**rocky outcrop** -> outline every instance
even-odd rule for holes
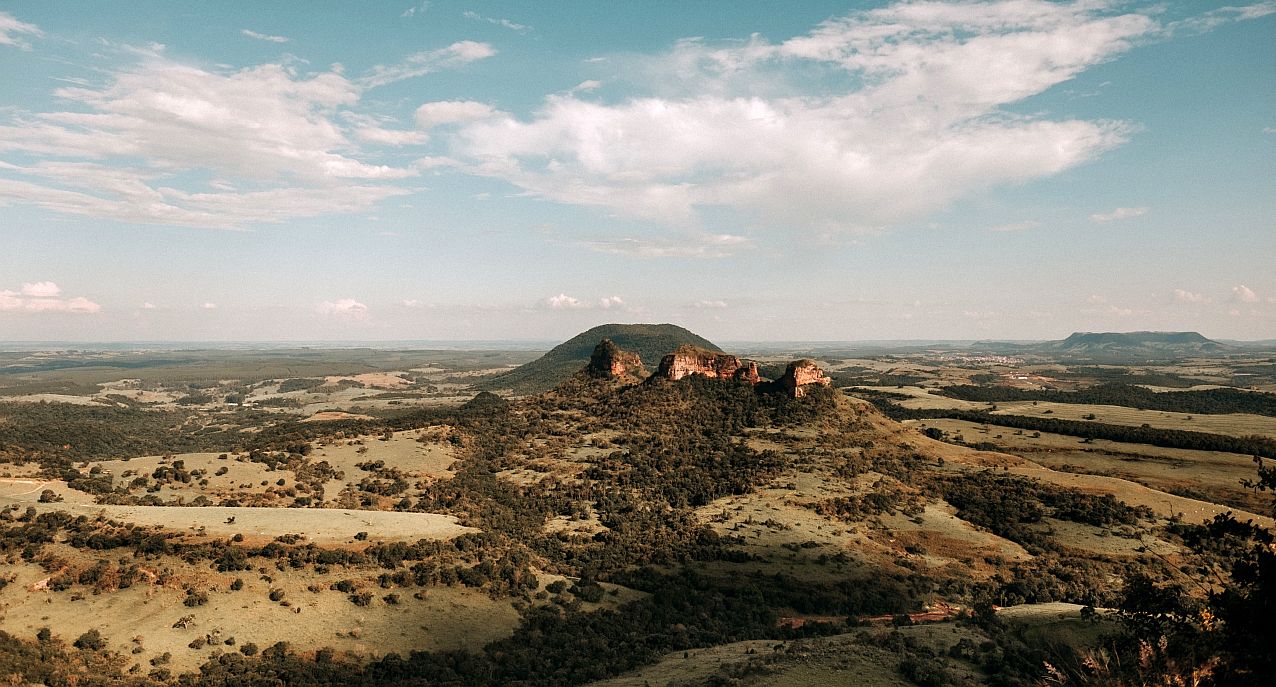
[[[816,384],[828,387],[831,381],[814,361],[806,359],[791,362],[778,382],[785,391],[795,398],[805,395],[808,386]]]
[[[756,363],[751,362],[745,363],[736,356],[724,353],[711,351],[691,346],[681,346],[672,353],[664,356],[654,376],[675,381],[693,375],[700,375],[723,380],[736,379],[757,383],[758,375]]]
[[[758,370],[757,362],[751,361],[745,361],[742,366],[738,368],[734,374],[734,379],[756,385],[761,381]]]
[[[626,380],[640,379],[646,376],[646,371],[638,355],[621,349],[609,339],[603,338],[595,348],[585,369],[586,374],[591,378]]]

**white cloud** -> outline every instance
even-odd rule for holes
[[[205,310],[214,310],[218,308],[217,304],[210,302],[204,302],[200,307]]]
[[[54,298],[60,295],[61,291],[59,287],[53,282],[49,281],[41,281],[43,282],[23,283],[20,288],[20,295],[37,298]]]
[[[1255,303],[1260,300],[1259,296],[1251,289],[1244,285],[1236,285],[1232,290],[1233,298],[1239,302],[1248,303]]]
[[[411,18],[415,16],[422,15],[428,10],[430,3],[428,0],[416,5],[408,8],[401,13],[400,18]]]
[[[375,88],[406,79],[416,77],[494,56],[497,52],[490,44],[472,41],[460,41],[441,49],[414,53],[395,65],[376,65],[369,74],[359,81],[364,88]]]
[[[401,302],[401,306],[409,308],[414,308],[425,307],[426,305],[423,301],[416,299],[403,299]]]
[[[242,29],[241,34],[250,38],[263,41],[277,43],[285,43],[290,42],[290,38],[284,36],[264,34],[248,29]]]
[[[588,92],[594,91],[602,86],[602,82],[597,80],[585,80],[570,89],[569,93]]]
[[[751,241],[746,237],[728,234],[692,234],[687,236],[654,238],[646,237],[592,238],[580,240],[579,243],[598,252],[645,258],[695,258],[712,259],[730,257],[740,249],[749,247]]]
[[[1090,214],[1089,219],[1094,222],[1103,223],[1127,219],[1144,215],[1149,209],[1145,207],[1119,207],[1108,213]]]
[[[682,226],[698,224],[701,208],[719,206],[746,211],[764,225],[832,230],[883,226],[917,217],[979,190],[1049,176],[1087,161],[1124,142],[1132,127],[1120,122],[1049,119],[1010,113],[1005,107],[1042,92],[1116,56],[1158,30],[1154,19],[1137,13],[1116,14],[1097,2],[1054,3],[1041,0],[1006,0],[990,3],[901,3],[824,22],[808,34],[776,45],[756,37],[745,43],[716,47],[699,40],[682,41],[668,54],[646,64],[655,90],[667,88],[676,94],[636,97],[613,104],[585,102],[569,95],[551,95],[530,120],[503,115],[464,126],[453,153],[473,173],[506,179],[527,191],[559,202],[598,207]],[[831,83],[855,84],[837,92],[811,93],[811,75],[823,72]]]
[[[1014,223],[1006,224],[990,227],[988,231],[1000,233],[1024,231],[1034,229],[1040,226],[1041,222],[1030,220]]]
[[[581,309],[586,309],[590,307],[588,303],[564,293],[560,293],[545,300],[544,304],[551,309],[558,310]]]
[[[1212,300],[1203,294],[1191,292],[1183,289],[1175,289],[1173,292],[1174,298],[1177,302],[1184,303],[1199,304],[1208,303]]]
[[[484,103],[472,101],[438,101],[421,104],[415,112],[415,120],[419,128],[428,130],[439,125],[468,122],[493,116],[496,112],[492,107]]]
[[[693,307],[700,309],[723,309],[728,307],[728,303],[723,300],[700,300],[693,304]]]
[[[347,319],[361,320],[367,317],[368,307],[364,304],[352,298],[344,298],[333,301],[325,301],[318,304],[316,308],[318,312],[324,315]]]
[[[144,310],[154,310],[157,306],[150,302],[144,302],[140,307]]]
[[[14,312],[43,313],[47,312],[85,314],[97,313],[102,309],[100,305],[84,297],[61,298],[61,289],[52,281],[43,281],[41,282],[22,283],[18,291],[8,290],[0,290],[0,312]]]
[[[428,142],[429,138],[428,134],[419,131],[397,130],[371,126],[365,126],[356,129],[354,133],[360,140],[370,143],[393,146],[416,145],[422,145]]]
[[[30,50],[30,45],[20,37],[22,36],[39,37],[44,35],[36,25],[20,21],[8,13],[0,12],[0,45],[8,45],[24,50]]]
[[[619,296],[600,297],[596,302],[571,296],[563,293],[554,296],[550,297],[541,302],[541,306],[554,310],[589,310],[593,309],[610,310],[623,310],[630,313],[641,312],[644,309],[631,307]]]
[[[4,164],[0,178],[0,202],[34,203],[58,212],[141,223],[224,228],[366,209],[384,198],[409,192],[379,183],[419,175],[418,169],[369,164],[351,155],[357,150],[338,121],[338,112],[358,102],[360,89],[335,70],[301,77],[286,65],[269,64],[233,71],[212,71],[152,56],[114,74],[104,86],[59,88],[54,94],[73,107],[65,111],[13,114],[0,127],[0,152],[18,152],[40,160],[26,165]],[[181,189],[172,178],[190,171],[208,171],[213,178],[206,191]],[[237,186],[255,189],[237,193]],[[378,137],[363,131],[361,138]]]
[[[464,11],[461,15],[465,18],[472,21],[479,21],[489,23],[521,33],[531,30],[531,27],[526,25],[517,23],[507,19],[486,17],[473,11]]]

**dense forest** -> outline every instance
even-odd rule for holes
[[[960,385],[944,387],[939,392],[946,396],[968,401],[997,403],[1019,401],[1037,401],[1078,404],[1114,405],[1138,409],[1185,413],[1206,414],[1246,413],[1276,417],[1276,395],[1252,392],[1231,387],[1169,392],[1156,392],[1141,386],[1111,383],[1099,385],[1074,391],[1047,390],[1027,390],[1001,386]]]

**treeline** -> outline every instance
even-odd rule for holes
[[[900,406],[881,396],[863,394],[857,391],[893,419],[952,419],[1030,431],[1046,432],[1083,438],[1152,445],[1161,447],[1234,453],[1276,459],[1276,440],[1262,436],[1237,437],[1201,432],[1156,428],[1147,425],[1137,426],[1118,425],[1095,422],[1042,417],[995,414],[989,412],[949,409],[914,409]]]
[[[1099,385],[1074,391],[1043,390],[1028,390],[998,386],[957,385],[944,388],[939,392],[946,396],[962,400],[993,403],[1023,401],[1038,401],[1077,404],[1111,405],[1146,410],[1169,412],[1207,414],[1246,413],[1276,417],[1276,395],[1230,388],[1167,392],[1156,392],[1141,386],[1113,383]]]

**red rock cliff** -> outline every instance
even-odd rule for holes
[[[756,363],[750,362],[744,363],[736,356],[724,353],[710,351],[691,346],[684,345],[663,358],[655,376],[672,380],[678,380],[696,374],[719,379],[738,379],[752,383],[757,383],[758,375]]]
[[[814,361],[807,359],[791,362],[779,382],[782,387],[795,398],[803,396],[806,390],[804,387],[814,384],[829,386],[831,381]]]
[[[621,349],[609,339],[604,338],[594,349],[589,363],[585,371],[591,377],[603,379],[620,379],[641,378],[646,376],[646,371],[638,355]]]

